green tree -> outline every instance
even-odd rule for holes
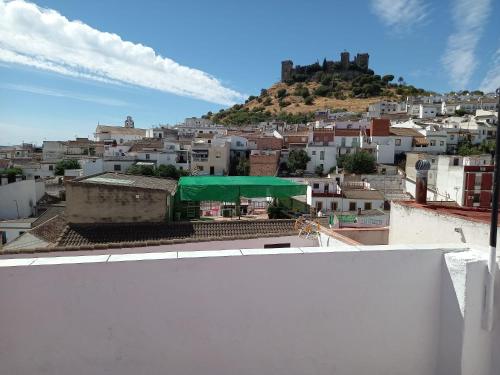
[[[22,169],[17,167],[11,167],[13,168],[1,169],[0,170],[0,175],[6,175],[11,178],[16,176],[18,175],[22,175],[23,173]]]
[[[394,80],[394,75],[385,75],[382,77],[382,81],[387,85],[390,82]]]
[[[250,164],[248,159],[244,158],[240,158],[238,163],[236,167],[236,175],[241,176],[248,176],[250,172]]]
[[[315,89],[314,92],[315,95],[324,97],[329,96],[330,92],[330,88],[329,87],[324,85],[321,85]]]
[[[345,170],[350,173],[361,174],[368,174],[376,172],[376,161],[373,155],[367,152],[363,151],[350,154],[346,155],[341,162],[342,165]]]
[[[153,166],[145,165],[133,165],[128,168],[126,172],[130,174],[136,175],[153,176],[157,173],[156,172]]]
[[[156,171],[156,175],[160,177],[164,177],[168,178],[177,179],[179,178],[179,172],[175,166],[171,165],[163,165],[163,164],[158,167]]]
[[[81,167],[78,161],[76,160],[64,160],[57,162],[55,166],[55,175],[59,176],[64,175],[64,171],[67,169],[80,169]]]
[[[314,101],[313,97],[311,96],[306,96],[308,97],[304,98],[304,103],[307,105],[312,105]]]
[[[307,166],[307,163],[311,160],[306,151],[301,149],[302,150],[294,150],[290,151],[288,158],[287,166],[289,171],[293,173],[297,171],[298,170],[305,170]]]

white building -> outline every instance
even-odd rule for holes
[[[140,140],[146,137],[146,129],[142,129],[125,127],[116,126],[98,125],[95,132],[95,137],[98,142],[104,142],[104,144],[113,144],[122,145],[127,142],[133,141]]]
[[[199,175],[225,175],[229,172],[230,154],[230,142],[224,139],[198,139],[192,142],[191,151],[191,168],[197,170]]]
[[[322,145],[311,143],[306,146],[306,151],[311,160],[307,164],[306,171],[310,173],[315,173],[317,168],[322,168],[323,173],[327,173],[333,168],[337,166],[337,150],[336,146],[332,145]]]
[[[45,183],[40,180],[19,180],[8,184],[7,178],[2,177],[0,187],[0,220],[6,220],[24,218],[30,217],[36,213],[36,206],[38,201],[42,198],[45,193]]]
[[[456,155],[454,156],[444,156],[439,156],[436,184],[436,189],[439,195],[455,202],[461,206],[490,208],[492,185],[493,176],[492,178],[493,168],[491,155],[487,155],[469,156],[465,157]],[[483,179],[483,174],[488,176]]]
[[[389,114],[389,115],[394,114],[406,113],[406,103],[395,102],[391,101],[382,101],[369,105],[369,118],[379,118]]]

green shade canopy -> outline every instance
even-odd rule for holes
[[[307,194],[307,186],[288,180],[280,178],[268,176],[194,176],[190,177],[181,177],[179,181],[178,190],[181,201],[217,201],[234,202],[238,201],[239,197],[253,198],[260,197],[268,197],[281,198]]]

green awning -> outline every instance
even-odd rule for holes
[[[305,195],[307,191],[307,185],[303,185],[286,179],[268,176],[192,176],[190,177],[181,177],[178,186],[178,192],[181,201],[215,201],[236,202],[239,197],[253,198],[260,197],[266,197],[281,198],[301,195]]]

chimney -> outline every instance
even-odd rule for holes
[[[416,202],[420,204],[427,204],[427,183],[428,171],[430,168],[430,161],[423,159],[417,161],[415,165],[416,173],[416,195],[415,193]]]

